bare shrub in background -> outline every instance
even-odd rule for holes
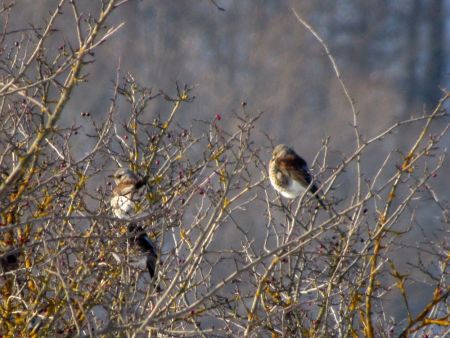
[[[439,174],[445,152],[439,145],[449,128],[433,121],[443,119],[447,92],[436,108],[422,116],[401,121],[369,139],[360,133],[354,111],[355,147],[335,166],[326,162],[333,145],[325,141],[314,162],[321,192],[330,206],[329,210],[320,209],[309,195],[289,203],[275,194],[267,181],[267,167],[271,146],[278,143],[257,130],[260,113],[247,112],[245,102],[230,122],[213,113],[209,121],[192,121],[191,125],[178,125],[175,118],[194,97],[189,86],[178,86],[170,93],[155,91],[137,83],[132,76],[118,69],[109,107],[102,113],[82,112],[74,125],[59,125],[75,88],[94,84],[88,69],[96,66],[95,51],[121,27],[108,25],[110,15],[127,1],[100,1],[97,13],[81,14],[78,1],[61,1],[49,15],[46,27],[8,32],[9,7],[4,5],[1,15],[6,23],[1,38],[0,229],[0,254],[1,272],[0,333],[5,336],[241,336],[380,337],[421,335],[434,332],[444,334],[448,322],[448,207],[433,190],[433,177]],[[148,180],[133,220],[143,226],[160,249],[155,281],[150,280],[148,273],[127,263],[133,253],[133,247],[125,245],[127,221],[114,218],[109,207],[112,187],[109,175],[119,166],[128,167]],[[381,147],[394,134],[414,126],[420,130],[407,151],[392,151],[367,173],[362,169],[373,147]],[[435,237],[424,235],[421,242],[408,242],[408,234],[426,225],[415,217],[418,206],[433,209],[442,226]],[[386,301],[397,292],[405,305],[405,321],[395,322],[387,314]],[[55,26],[60,19],[73,27],[73,39],[52,50]],[[426,303],[413,310],[409,304],[415,299],[411,288],[418,281],[425,282],[433,291]],[[351,172],[351,196],[336,198],[339,181],[345,171]],[[401,250],[409,250],[414,254],[408,267],[398,267],[394,256]],[[76,155],[73,145],[81,139],[91,147],[83,156]],[[149,117],[148,106],[161,105],[160,114]],[[113,255],[124,257],[119,264]]]

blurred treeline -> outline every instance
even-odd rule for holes
[[[335,1],[239,0],[215,0],[225,11],[218,10],[210,0],[186,0],[180,1],[147,0],[131,1],[116,14],[115,20],[126,22],[125,27],[94,57],[101,61],[93,67],[89,85],[80,88],[77,92],[83,100],[74,100],[77,104],[73,111],[89,110],[93,114],[104,110],[119,61],[122,71],[133,73],[141,83],[156,89],[174,90],[175,81],[196,86],[195,94],[198,99],[183,113],[187,121],[200,117],[204,118],[218,112],[226,116],[244,100],[249,104],[249,109],[266,111],[261,123],[272,137],[292,144],[292,136],[304,135],[304,139],[316,144],[327,135],[338,141],[345,141],[351,130],[345,129],[351,119],[351,113],[327,58],[321,46],[296,20],[290,9],[294,7],[319,33],[328,45],[335,58],[358,109],[362,127],[374,131],[396,120],[420,113],[424,107],[432,107],[440,97],[439,86],[445,87],[449,83],[448,66],[449,53],[446,26],[448,3],[443,0],[360,1],[356,0]],[[42,26],[45,17],[57,1],[20,1],[11,16],[21,21],[9,23],[19,28]],[[73,40],[64,30],[65,22],[58,22],[61,43]],[[85,13],[96,3],[85,0]],[[154,105],[155,111],[162,108]]]

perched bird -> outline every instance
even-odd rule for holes
[[[113,190],[113,196],[110,203],[114,214],[117,217],[125,220],[129,219],[135,214],[136,204],[142,196],[140,196],[139,191],[146,183],[146,179],[141,178],[129,169],[119,168],[114,174],[113,176],[116,186]],[[150,275],[153,278],[155,271],[156,262],[158,257],[157,252],[153,243],[147,235],[142,227],[132,222],[130,222],[127,227],[133,244],[138,247],[143,255],[144,255],[145,263]]]
[[[272,153],[272,157],[269,164],[269,176],[271,184],[282,196],[291,199],[295,198],[301,195],[307,190],[311,192],[315,196],[322,207],[327,208],[317,192],[318,188],[314,183],[305,160],[298,155],[293,149],[283,144],[279,144],[274,149]]]

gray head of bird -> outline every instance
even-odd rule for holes
[[[284,156],[293,152],[291,148],[290,148],[284,144],[278,144],[274,149],[272,153],[272,158],[277,158],[281,156]]]
[[[127,179],[137,180],[139,179],[137,175],[132,171],[130,169],[124,168],[118,168],[115,173],[111,176],[114,180],[116,185]]]

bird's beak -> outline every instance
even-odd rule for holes
[[[114,178],[114,175],[109,175],[106,177],[113,178]]]

